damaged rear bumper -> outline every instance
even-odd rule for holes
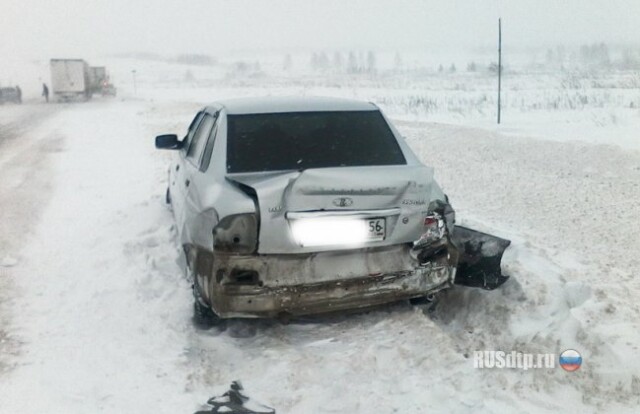
[[[307,315],[366,308],[391,302],[429,295],[452,286],[455,275],[455,268],[446,249],[421,264],[409,254],[410,246],[394,246],[389,248],[343,253],[327,253],[307,255],[242,256],[228,256],[216,255],[213,276],[209,284],[209,295],[211,308],[222,318],[237,317],[276,317],[290,315]],[[338,274],[342,273],[339,278],[330,274],[332,268]],[[298,269],[293,278],[290,269]],[[382,271],[371,272],[374,268]]]

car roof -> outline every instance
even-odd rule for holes
[[[212,104],[211,107],[218,107],[222,106],[231,115],[273,113],[310,112],[335,111],[370,111],[379,109],[374,104],[362,101],[329,97],[301,96],[296,96],[292,97],[267,97],[245,98],[222,100]]]

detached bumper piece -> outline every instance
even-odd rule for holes
[[[250,399],[250,398],[243,394],[244,389],[239,381],[233,381],[229,390],[219,397],[214,397],[208,400],[207,404],[212,407],[210,411],[198,411],[194,414],[210,414],[214,413],[237,414],[275,414],[275,409],[265,406]]]
[[[502,274],[500,265],[504,250],[512,243],[508,240],[460,226],[456,226],[453,233],[452,242],[457,247],[459,255],[455,280],[455,284],[463,285],[471,287],[477,287],[489,290],[496,289],[508,280],[509,277]]]

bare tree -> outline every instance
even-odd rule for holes
[[[357,73],[359,72],[359,68],[357,59],[356,54],[352,51],[350,51],[348,55],[347,68],[347,72],[350,73]]]
[[[402,71],[403,69],[403,61],[402,57],[399,52],[397,52],[395,53],[394,62],[394,67],[396,71]]]
[[[367,64],[366,68],[368,73],[375,73],[376,69],[376,56],[374,52],[370,50],[367,54]]]
[[[332,63],[334,68],[338,71],[342,71],[344,63],[342,53],[338,51],[335,51],[333,55],[333,61]]]
[[[284,71],[290,71],[292,68],[293,64],[292,60],[292,56],[290,54],[286,54],[283,60],[283,64],[282,66]]]

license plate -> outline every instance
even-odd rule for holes
[[[368,240],[373,241],[379,241],[385,239],[386,231],[386,218],[374,218],[372,219],[367,219],[366,221],[368,233]]]

